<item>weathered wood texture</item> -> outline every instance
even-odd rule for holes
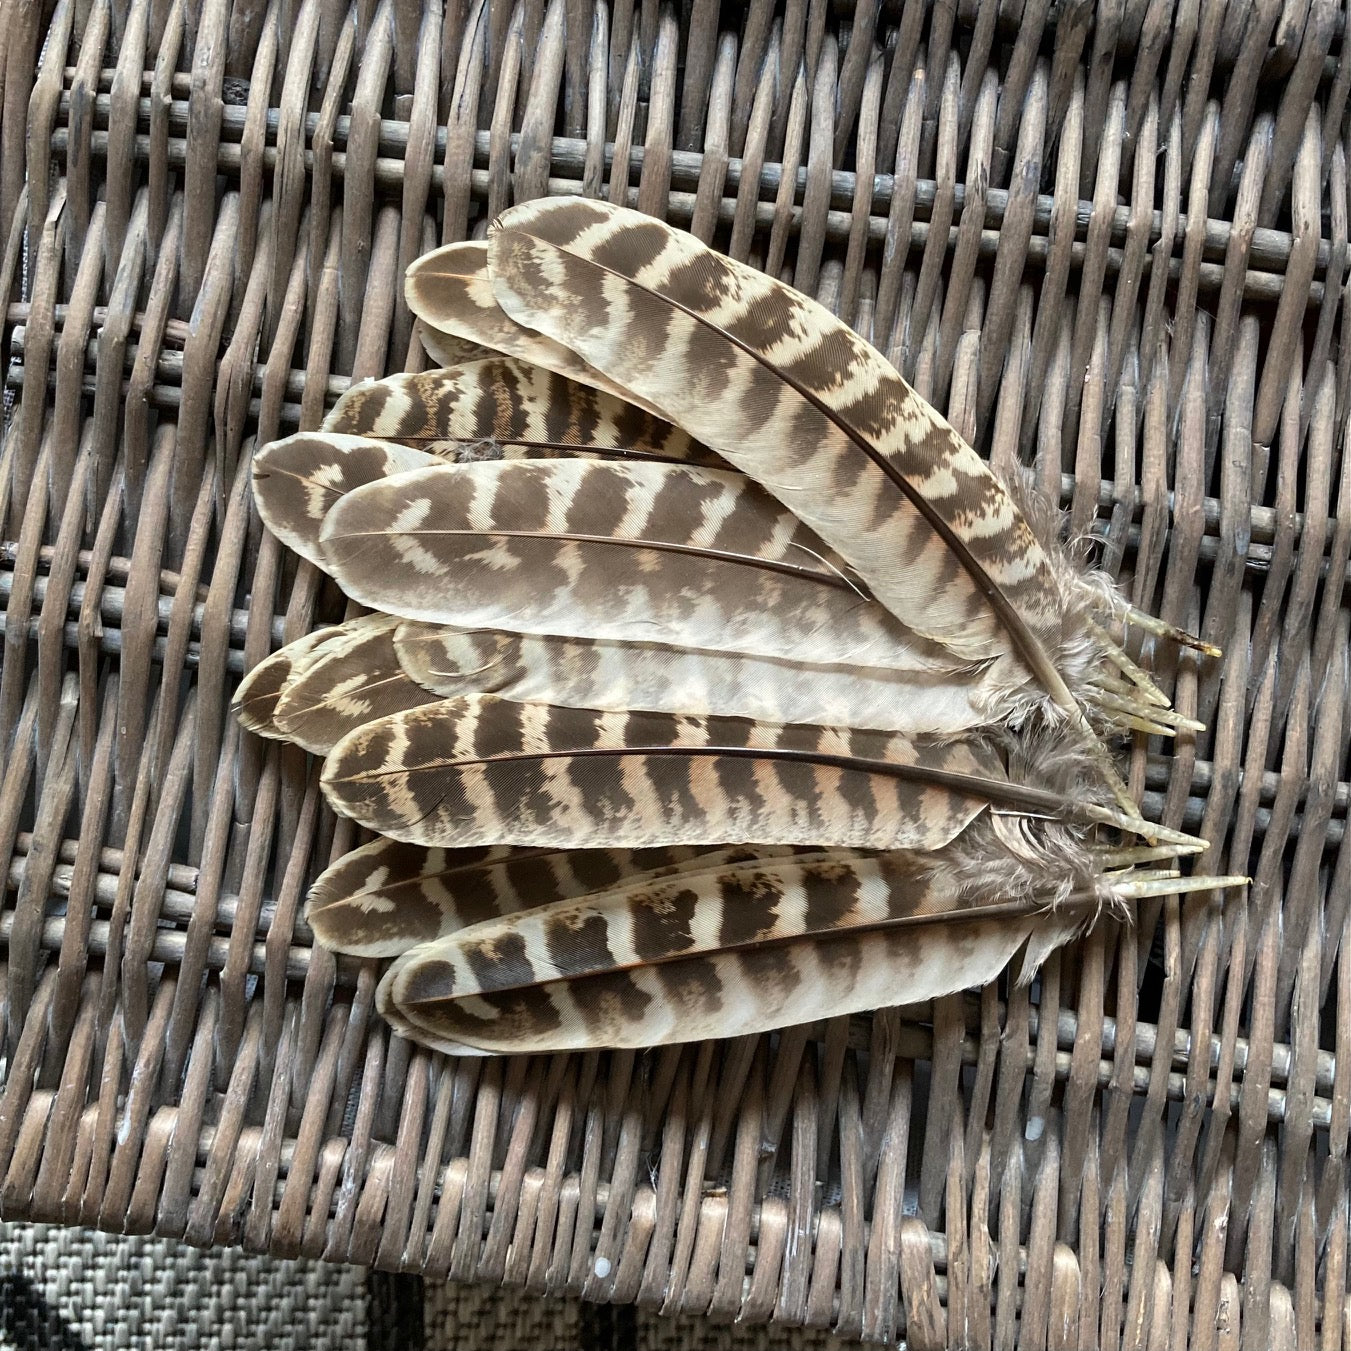
[[[1341,0],[959,0],[955,3],[498,0],[0,0],[0,258],[6,410],[0,465],[4,647],[0,694],[1,1007],[0,1204],[3,1214],[170,1235],[744,1319],[804,1323],[921,1346],[1339,1348],[1351,1343],[1347,1280],[1351,1032],[1351,880],[1347,570],[1351,536],[1346,7]],[[625,198],[814,293],[878,346],[999,466],[1028,465],[1139,603],[1227,648],[1222,664],[1161,654],[1160,675],[1204,735],[1137,746],[1131,770],[1151,812],[1214,840],[1208,867],[1254,875],[1250,895],[1155,905],[1054,957],[1031,994],[999,987],[923,1009],[669,1052],[453,1062],[391,1039],[370,1011],[375,973],[316,951],[297,913],[308,881],[353,839],[320,805],[315,762],[239,732],[227,704],[239,674],[280,642],[339,615],[337,594],[260,530],[245,484],[254,446],[319,419],[349,382],[423,361],[398,283],[405,263],[433,243],[475,235],[507,203],[547,191]]]

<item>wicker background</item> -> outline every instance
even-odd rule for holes
[[[6,415],[0,463],[4,645],[0,700],[4,1086],[0,1098],[0,1208],[4,1214],[345,1261],[750,1321],[774,1319],[911,1345],[1351,1347],[1347,1276],[1351,1013],[1347,566],[1351,540],[1346,8],[1340,0],[912,0],[902,4],[395,0],[0,0],[0,255]],[[920,1010],[656,1053],[455,1062],[412,1050],[370,1018],[374,972],[315,952],[298,913],[308,880],[353,838],[320,804],[317,767],[298,752],[240,735],[227,706],[237,676],[274,646],[341,612],[338,596],[261,532],[245,485],[253,445],[318,420],[348,382],[423,361],[398,284],[403,265],[429,245],[475,233],[508,202],[547,192],[625,197],[812,291],[884,350],[1006,473],[1023,461],[1138,602],[1226,647],[1223,663],[1159,653],[1160,676],[1210,732],[1136,747],[1131,772],[1149,811],[1215,841],[1204,866],[1254,875],[1250,894],[1145,906],[1134,930],[1108,925],[1050,962],[1033,991],[995,987]]]

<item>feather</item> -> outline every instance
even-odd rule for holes
[[[400,620],[383,614],[372,614],[347,621],[282,689],[272,718],[279,733],[314,753],[324,755],[345,735],[368,721],[433,702],[438,696],[409,677],[400,666],[393,641]]]
[[[995,752],[977,742],[908,739],[876,732],[765,724],[727,717],[684,717],[648,712],[606,713],[478,695],[446,700],[366,724],[337,743],[326,762],[321,785],[335,810],[380,833],[412,843],[448,847],[503,843],[540,848],[742,843],[890,849],[936,849],[949,842],[992,803],[1027,811],[1073,813],[1074,804],[1053,793],[1010,782]]]
[[[450,462],[480,459],[543,457],[584,453],[604,453],[726,465],[684,432],[622,400],[523,361],[497,357],[446,369],[403,374],[357,383],[342,396],[324,422],[324,431],[407,445]]]
[[[502,355],[518,358],[575,382],[595,388],[654,414],[655,410],[620,384],[594,369],[569,348],[511,320],[496,301],[488,271],[488,244],[476,241],[451,244],[420,257],[410,266],[405,279],[405,296],[411,311],[424,323],[423,342],[436,359],[453,365],[455,352],[440,347],[440,335],[444,333],[458,341],[469,341]]]
[[[306,917],[317,937],[331,950],[360,957],[391,957],[481,922],[531,908],[544,907],[613,887],[633,877],[655,877],[697,858],[726,862],[734,858],[763,857],[776,851],[744,849],[705,852],[688,848],[535,850],[501,846],[451,850],[426,847],[380,838],[343,856],[318,877],[308,896]]]
[[[392,964],[377,992],[378,1007],[395,1011],[434,1046],[443,1040],[498,1052],[559,1051],[597,1046],[643,1047],[761,1030],[902,1003],[924,1001],[993,980],[1047,919],[1033,910],[1016,917],[981,918],[934,856],[895,852],[874,857],[821,855],[703,867],[696,862],[660,878],[632,879],[609,892],[487,920],[437,942],[421,945]]]
[[[267,447],[255,460],[255,492],[267,524],[375,613],[270,657],[240,689],[245,722],[327,753],[321,787],[333,808],[382,836],[337,861],[316,883],[306,912],[321,943],[352,954],[397,958],[377,990],[377,1005],[399,1033],[454,1054],[644,1046],[754,1031],[943,995],[991,980],[1013,960],[1020,981],[1106,904],[1189,889],[1194,881],[1142,867],[1195,848],[1191,837],[1143,826],[1090,722],[1154,728],[1182,723],[1106,631],[1127,612],[1105,578],[1080,571],[1058,546],[1058,517],[1026,515],[1003,484],[882,358],[816,303],[648,217],[581,199],[511,208],[483,244],[442,248],[410,268],[406,291],[430,349],[463,361],[468,343],[506,355],[353,387],[318,432]],[[1104,823],[1165,843],[1112,849]]]
[[[409,621],[394,634],[399,664],[414,681],[444,698],[486,692],[519,702],[544,702],[614,712],[635,709],[696,715],[715,713],[769,722],[844,725],[905,733],[957,733],[984,721],[985,690],[979,672],[909,671],[718,652],[655,644],[457,628]]]
[[[477,342],[455,337],[451,334],[429,329],[425,323],[418,321],[416,330],[424,348],[439,368],[455,367],[471,362],[498,357],[500,353]]]
[[[332,506],[345,494],[360,485],[406,471],[439,464],[435,458],[408,447],[330,432],[300,433],[265,446],[254,458],[251,469],[254,497],[265,525],[288,547],[322,569],[325,565],[318,543],[319,527]]]
[[[328,569],[348,594],[366,606],[426,622],[577,637],[666,643],[703,649],[913,670],[951,667],[947,653],[916,638],[855,590],[830,550],[743,476],[668,464],[556,460],[444,465],[370,483],[342,497],[323,521],[320,545]]]
[[[319,432],[301,433],[267,445],[255,457],[252,469],[255,499],[264,522],[288,547],[322,568],[326,565],[318,543],[319,526],[338,498],[357,487],[402,472],[447,462],[587,455],[632,456],[707,464],[722,463],[681,431],[629,405],[520,362],[494,358],[449,371],[435,371],[359,383],[342,396]]]
[[[272,739],[286,739],[285,735],[276,725],[274,720],[277,703],[286,685],[299,674],[319,650],[334,634],[334,628],[320,628],[292,642],[262,660],[247,673],[234,693],[232,704],[236,715],[247,730]]]
[[[1012,687],[1035,677],[1063,710],[1078,710],[1060,671],[1078,592],[1061,587],[1050,560],[1008,492],[987,466],[879,354],[816,302],[648,216],[582,199],[549,199],[522,204],[505,212],[490,233],[489,266],[494,296],[509,317],[564,345],[755,478],[853,566],[879,601],[909,627],[966,660],[996,660]]]

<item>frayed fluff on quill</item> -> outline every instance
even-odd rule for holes
[[[1089,916],[1112,901],[1110,882],[1103,876],[1099,825],[994,808],[985,813],[941,852],[942,866],[951,869],[965,897],[975,905],[1022,903],[1031,908],[1057,908],[1075,897],[1079,902],[1093,896],[1097,903],[1088,907]],[[1015,733],[1002,731],[991,738],[1001,751],[1013,781],[1037,786],[1083,805],[1111,806],[1111,795],[1087,750],[1068,727],[1030,721]]]
[[[1093,681],[1107,662],[1106,650],[1087,621],[1109,628],[1128,606],[1112,576],[1088,564],[1095,541],[1088,531],[1070,538],[1064,534],[1065,514],[1020,471],[1006,487],[1050,561],[1052,574],[1058,587],[1061,610],[1061,638],[1052,655],[1064,682],[1096,730],[1114,727],[1114,721],[1102,715]],[[1037,684],[1030,682],[1011,689],[1001,689],[997,718],[1008,730],[1043,735],[1042,729],[1066,726],[1067,712],[1054,703]],[[1086,765],[1091,781],[1096,771]]]

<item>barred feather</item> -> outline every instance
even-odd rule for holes
[[[298,675],[315,655],[335,635],[332,627],[316,630],[291,643],[264,659],[251,669],[238,686],[233,698],[233,708],[242,725],[255,734],[275,739],[285,739],[285,735],[275,724],[275,713],[278,701],[287,684]]]
[[[687,848],[538,850],[497,846],[468,849],[431,848],[380,838],[343,856],[317,879],[308,898],[306,917],[319,940],[332,950],[362,957],[391,957],[483,921],[604,891],[635,877],[658,876],[695,859],[709,860],[702,865],[774,854],[773,849],[708,851]]]
[[[1041,926],[1066,927],[1065,917],[967,918],[961,891],[932,856],[901,852],[869,857],[814,856],[701,868],[696,862],[659,879],[640,879],[603,894],[488,920],[435,943],[422,945],[392,964],[377,993],[378,1007],[397,1010],[431,1045],[446,1041],[498,1052],[557,1051],[597,1046],[642,1047],[760,1030],[883,1006],[924,1001],[992,980]]]
[[[843,725],[913,734],[959,732],[985,721],[989,693],[979,672],[910,671],[717,652],[655,644],[464,629],[409,621],[394,634],[399,664],[416,683],[446,698],[482,692],[521,702],[544,702],[614,712],[636,709],[697,715],[714,713],[776,723]]]
[[[411,311],[423,321],[423,343],[442,364],[453,364],[456,355],[438,345],[442,332],[457,341],[470,341],[500,354],[520,359],[654,413],[654,409],[565,346],[509,318],[495,298],[488,271],[488,244],[476,241],[451,244],[414,260],[405,278],[405,295]]]
[[[867,603],[849,583],[841,562],[792,516],[740,475],[666,464],[558,460],[440,466],[368,484],[344,496],[325,517],[320,546],[328,567],[350,597],[403,617],[470,628],[500,628],[559,636],[668,643],[702,649],[903,669],[951,669],[945,652],[913,636],[880,607]]]
[[[1073,805],[1054,795],[1010,783],[997,755],[977,743],[909,740],[876,732],[765,724],[725,717],[694,718],[644,712],[612,714],[479,695],[443,701],[361,726],[336,746],[325,764],[322,785],[333,808],[372,830],[413,843],[450,847],[500,843],[541,847],[573,847],[743,843],[881,849],[935,849],[947,843],[992,803],[1051,812]]]
[[[489,260],[493,294],[509,317],[561,343],[752,475],[854,566],[878,599],[906,625],[969,660],[999,659],[1039,678],[1049,691],[1065,689],[1054,657],[1064,638],[1065,599],[1046,554],[1003,486],[980,459],[876,351],[814,301],[648,216],[581,199],[549,199],[522,204],[504,213],[490,235]]]
[[[400,621],[384,614],[373,614],[348,621],[300,671],[292,676],[280,693],[272,719],[279,733],[315,754],[326,754],[344,735],[367,722],[434,701],[438,696],[409,677],[400,666],[393,641]]]
[[[363,437],[410,446],[450,462],[474,459],[540,457],[588,452],[643,456],[708,464],[724,463],[681,430],[624,401],[523,361],[497,357],[447,369],[402,374],[361,382],[346,391],[324,422],[324,432]]]
[[[255,501],[265,525],[289,548],[323,569],[326,565],[318,543],[319,528],[328,512],[343,495],[364,484],[413,469],[436,465],[440,461],[415,449],[356,436],[321,432],[301,433],[267,445],[254,458],[251,470]]]

